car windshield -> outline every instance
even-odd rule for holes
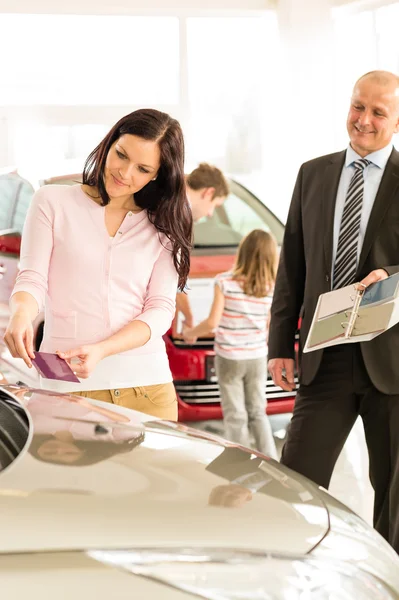
[[[273,234],[280,246],[284,231],[283,225],[279,220],[260,200],[237,182],[229,180],[230,193],[223,205],[216,208],[212,216],[203,218],[194,225],[194,240],[196,248],[229,247],[236,247],[244,236],[254,229],[262,229]]]

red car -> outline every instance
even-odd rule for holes
[[[196,322],[208,316],[213,293],[213,278],[216,274],[231,269],[240,239],[254,228],[261,228],[272,232],[280,244],[284,230],[283,224],[263,203],[246,188],[230,178],[229,182],[231,192],[225,203],[216,209],[212,217],[203,219],[195,225],[194,238],[195,244],[192,256],[188,294]],[[222,418],[219,391],[214,366],[213,340],[209,338],[198,339],[195,344],[186,344],[179,334],[181,330],[181,315],[177,314],[170,330],[164,337],[179,402],[179,421],[195,421]],[[7,303],[17,273],[21,231],[26,212],[34,190],[28,182],[14,172],[0,175],[0,303]],[[294,395],[277,388],[269,377],[266,388],[269,414],[292,412]],[[44,180],[43,184],[57,183],[72,184],[78,180],[79,176],[71,175]],[[42,336],[43,322],[39,320],[36,326],[36,345],[38,349]]]

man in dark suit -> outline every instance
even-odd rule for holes
[[[296,183],[287,222],[271,313],[269,340],[269,369],[276,384],[287,390],[294,390],[294,342],[298,319],[302,315],[299,358],[300,384],[292,420],[282,457],[282,463],[303,474],[324,487],[328,487],[335,463],[350,431],[359,415],[363,418],[370,461],[370,478],[375,491],[374,522],[376,529],[399,551],[399,325],[368,342],[347,344],[303,354],[301,350],[306,340],[319,295],[359,281],[364,288],[399,271],[399,153],[392,147],[392,137],[399,129],[399,78],[390,72],[374,71],[361,77],[355,84],[347,121],[350,144],[347,150],[314,159],[302,165]]]

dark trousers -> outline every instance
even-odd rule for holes
[[[297,395],[294,411],[287,439],[283,449],[281,463],[306,476],[324,488],[328,488],[335,464],[346,440],[358,416],[362,416],[370,463],[370,479],[375,492],[374,517],[374,527],[393,547],[399,554],[399,395],[386,395],[378,391],[373,385],[367,373],[358,343],[333,347],[325,350],[320,368],[314,381],[308,386],[301,385]]]

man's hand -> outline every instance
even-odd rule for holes
[[[357,288],[358,290],[365,289],[370,285],[374,283],[385,279],[389,276],[387,272],[383,269],[376,269],[378,270],[374,270],[367,275],[362,281],[357,284]]]
[[[216,486],[211,492],[209,498],[209,505],[214,506],[222,506],[232,508],[236,508],[240,507],[252,499],[252,493],[249,489],[237,484],[230,483],[228,484]]]
[[[288,358],[277,358],[269,360],[268,365],[268,369],[271,374],[274,383],[281,388],[286,391],[295,391],[294,372],[294,359]]]

